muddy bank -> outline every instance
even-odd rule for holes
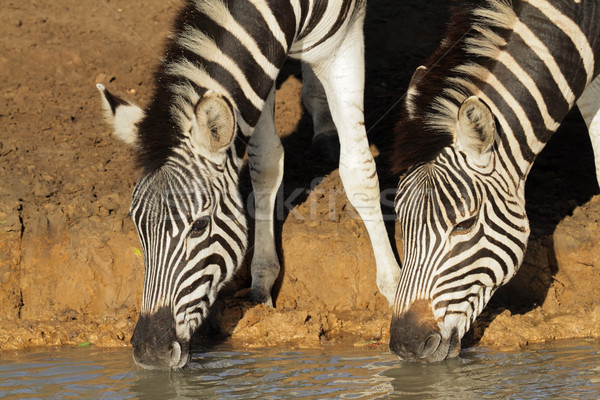
[[[40,345],[72,345],[87,342],[102,346],[127,346],[138,314],[143,280],[143,262],[134,228],[127,216],[131,191],[136,178],[131,151],[118,142],[101,119],[100,102],[94,84],[99,81],[131,100],[145,105],[151,90],[150,76],[177,2],[151,1],[136,5],[122,0],[103,3],[57,1],[50,3],[9,3],[1,15],[0,90],[0,350]],[[292,345],[313,347],[333,341],[370,345],[387,342],[390,313],[385,301],[376,290],[373,258],[366,232],[344,196],[336,167],[316,158],[310,151],[311,125],[301,106],[297,64],[285,67],[277,91],[276,122],[287,152],[282,205],[278,226],[283,273],[278,284],[275,310],[242,301],[248,276],[244,268],[216,306],[205,332],[248,346]],[[526,189],[533,234],[524,266],[510,286],[502,290],[473,329],[469,341],[503,347],[559,338],[600,336],[599,200],[585,127],[575,111],[538,160]],[[366,120],[374,152],[388,144],[394,113],[384,114],[401,96],[414,69],[438,41],[445,16],[437,11],[443,2],[385,1],[370,5],[367,21],[367,57]],[[382,173],[382,190],[389,206],[396,180]],[[247,179],[241,189],[249,196]]]
[[[244,301],[245,290],[233,287],[215,306],[210,323],[203,333],[249,347],[278,346],[313,347],[335,342],[361,346],[386,345],[388,338],[389,314],[385,300],[378,294],[374,280],[373,260],[365,232],[352,213],[332,212],[328,202],[318,202],[320,218],[309,222],[289,217],[283,227],[283,242],[285,270],[274,309]],[[597,251],[600,240],[600,196],[595,196],[590,202],[576,209],[573,215],[562,220],[553,235],[534,240],[530,244],[525,263],[513,281],[499,292],[467,337],[467,342],[502,348],[513,348],[527,344],[565,338],[584,337],[600,338],[600,276]],[[134,285],[122,284],[100,276],[87,283],[77,277],[86,269],[79,266],[70,274],[61,269],[58,275],[44,272],[44,282],[35,282],[33,276],[38,274],[38,267],[28,271],[22,267],[23,282],[32,282],[19,288],[22,297],[16,300],[21,311],[17,318],[3,319],[0,334],[0,344],[3,350],[38,345],[72,345],[89,342],[102,346],[126,346],[133,329],[139,304],[141,279]],[[315,190],[303,204],[294,209],[298,217],[307,212],[315,196],[320,197],[319,190]],[[336,188],[340,183],[334,172],[322,181],[316,189]],[[122,241],[129,241],[133,244],[112,249],[132,253],[135,263],[135,238],[119,234]],[[140,266],[122,271],[123,276],[142,274]],[[57,251],[38,243],[40,253]],[[94,294],[95,302],[84,301],[87,292]],[[102,246],[107,247],[119,241],[115,239]],[[77,289],[67,289],[65,281]],[[332,223],[344,229],[332,229]],[[11,303],[3,299],[3,307]],[[70,261],[75,267],[76,259]]]

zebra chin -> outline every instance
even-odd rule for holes
[[[175,321],[170,307],[162,307],[154,313],[146,315],[140,315],[132,336],[131,341],[133,348],[133,357],[136,364],[145,369],[176,369],[183,368],[187,363],[189,356],[189,339],[182,339],[177,337],[175,326]]]
[[[403,361],[428,363],[441,361],[458,356],[460,349],[460,338],[457,329],[452,329],[447,336],[441,332],[438,323],[434,320],[430,301],[420,300],[411,305],[409,309],[399,314],[394,314],[391,322],[389,347],[391,352],[397,356]]]

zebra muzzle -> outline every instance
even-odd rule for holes
[[[393,315],[390,331],[390,341],[389,345],[391,352],[398,356],[402,361],[421,362],[434,362],[457,356],[460,349],[460,340],[455,330],[452,333],[449,338],[444,338],[440,330],[438,323],[434,320],[430,301],[420,300],[411,305],[409,309],[397,315]]]
[[[179,339],[176,334],[174,319],[171,311],[169,307],[163,307],[154,313],[140,316],[136,325],[131,341],[133,348],[134,361],[140,366],[146,369],[173,369],[182,368],[187,363],[189,355],[189,341]]]

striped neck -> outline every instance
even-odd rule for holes
[[[432,161],[445,147],[454,144],[456,135],[456,118],[459,107],[467,97],[475,95],[485,102],[496,118],[499,133],[496,142],[498,157],[516,186],[521,188],[535,160],[584,89],[598,71],[589,37],[595,28],[577,25],[573,20],[585,11],[600,18],[599,8],[595,2],[552,2],[545,0],[514,1],[488,0],[485,6],[471,10],[454,13],[446,39],[425,65],[428,71],[410,88],[405,111],[408,115],[396,128],[397,135],[394,164],[397,172],[419,163]],[[586,18],[591,25],[594,19]]]
[[[224,97],[233,106],[237,122],[243,134],[250,135],[258,120],[295,33],[296,21],[292,20],[280,25],[280,12],[287,12],[294,15],[290,5],[284,2],[278,8],[263,2],[229,2],[221,0],[191,1],[186,2],[176,19],[166,46],[164,58],[155,75],[155,91],[145,117],[140,124],[141,153],[139,160],[148,174],[159,169],[182,143],[189,129],[196,107],[207,91],[212,91]],[[266,19],[270,24],[257,23]]]
[[[504,38],[489,28],[481,30],[482,38],[487,38],[494,46],[482,44],[475,38],[467,40],[467,46],[474,55],[491,58],[489,65],[471,69],[469,64],[456,69],[465,73],[477,85],[471,91],[488,105],[496,118],[500,133],[497,139],[499,159],[516,183],[524,182],[537,156],[542,150],[574,104],[576,99],[593,77],[594,55],[583,31],[571,18],[576,13],[576,7],[560,10],[545,0],[530,0],[517,3],[515,11],[499,8],[492,12],[479,12],[480,18],[491,26],[496,25],[495,20],[507,24],[502,26],[508,33]]]

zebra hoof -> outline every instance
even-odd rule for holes
[[[249,300],[256,303],[260,303],[264,304],[269,307],[273,308],[273,302],[270,293],[262,291],[260,291],[252,289],[249,294]]]

